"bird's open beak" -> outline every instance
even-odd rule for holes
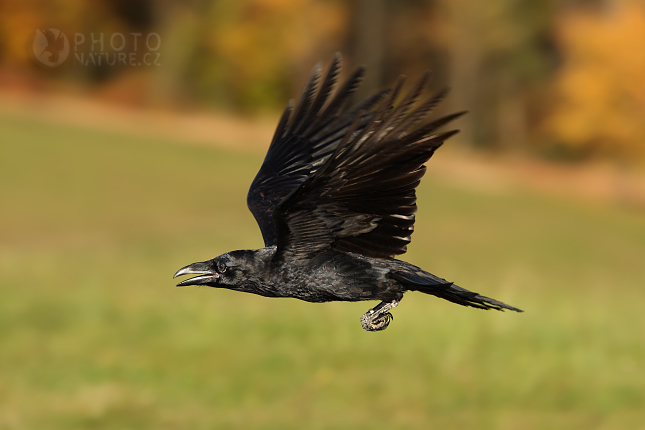
[[[196,274],[201,275],[183,281],[177,284],[177,286],[202,285],[216,282],[220,275],[212,270],[206,262],[198,262],[184,267],[180,269],[174,274],[173,278],[177,278],[178,276]]]

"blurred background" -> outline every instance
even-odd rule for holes
[[[477,0],[273,0],[207,1],[3,0],[0,9],[0,429],[350,428],[645,429],[645,318],[642,313],[645,279],[645,54],[645,4],[640,0]],[[456,126],[462,131],[434,156],[418,192],[419,210],[413,243],[403,258],[457,284],[527,310],[519,315],[469,309],[410,292],[395,313],[396,319],[385,333],[363,333],[358,318],[372,303],[309,304],[288,299],[270,299],[205,288],[175,289],[172,275],[179,267],[236,249],[261,247],[261,234],[245,205],[247,188],[260,165],[282,109],[300,91],[311,68],[320,60],[326,67],[335,52],[342,51],[346,70],[365,64],[369,70],[359,96],[387,87],[402,73],[414,80],[431,69],[434,89],[453,88],[440,111],[469,110]]]

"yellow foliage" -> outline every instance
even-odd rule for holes
[[[293,91],[285,77],[292,76],[297,67],[303,64],[310,65],[319,60],[321,51],[328,50],[327,56],[337,49],[347,27],[348,12],[342,3],[301,0],[245,0],[236,3],[215,5],[212,11],[214,25],[210,28],[208,38],[211,55],[225,65],[225,70],[221,70],[220,79],[230,87],[231,93],[239,95],[236,104],[257,106],[276,99],[276,95],[266,94],[272,91],[279,93],[283,90]]]
[[[582,154],[609,155],[625,159],[645,156],[645,56],[642,51],[645,38],[645,10],[639,1],[622,0],[602,12],[578,11],[566,13],[558,22],[557,32],[564,59],[563,65],[555,80],[555,103],[546,122],[547,132],[557,141]]]

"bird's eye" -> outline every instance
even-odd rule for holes
[[[224,273],[226,271],[227,267],[224,262],[218,262],[217,265],[218,270],[220,273]]]

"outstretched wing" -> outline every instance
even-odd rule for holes
[[[361,125],[364,116],[359,114],[344,134],[343,139],[323,165],[277,206],[273,218],[278,230],[276,260],[284,257],[301,258],[310,257],[328,247],[376,258],[390,258],[406,252],[406,245],[410,242],[417,208],[415,190],[426,170],[424,164],[444,141],[458,131],[436,133],[437,129],[460,116],[463,112],[430,121],[425,116],[447,95],[445,90],[413,109],[428,79],[427,73],[395,107],[395,102],[405,78],[401,77],[365,125]]]
[[[356,117],[359,129],[366,124],[371,115],[366,112],[382,99],[384,93],[377,94],[359,103],[350,109],[346,109],[347,101],[361,82],[364,72],[363,68],[357,69],[338,90],[334,92],[341,67],[341,55],[336,54],[324,79],[320,86],[321,68],[319,63],[312,71],[295,108],[292,100],[285,110],[279,123],[264,161],[250,188],[247,198],[247,204],[259,225],[266,247],[276,245],[277,241],[276,231],[272,216],[275,207],[290,193],[299,187],[305,179],[318,169],[331,154],[345,135]]]

